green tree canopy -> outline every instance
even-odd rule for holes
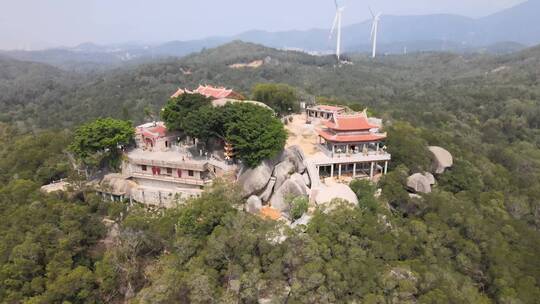
[[[264,103],[271,107],[275,111],[280,115],[287,114],[299,110],[298,97],[295,89],[285,84],[260,83],[254,86],[252,90],[252,97],[253,99]]]
[[[376,189],[375,185],[368,180],[358,179],[354,179],[350,184],[351,189],[353,190],[358,198],[360,207],[367,209],[373,212],[378,209],[378,203],[374,196]]]
[[[227,141],[233,145],[238,157],[247,165],[251,167],[255,167],[265,159],[271,158],[277,155],[284,147],[287,137],[284,127],[280,120],[275,117],[271,111],[260,106],[247,103],[232,103],[226,105],[222,108],[224,117],[225,136]]]
[[[224,120],[223,122],[224,117],[221,110],[210,105],[204,106],[186,114],[182,129],[186,135],[194,137],[204,141],[206,141],[212,138],[219,138],[224,139],[225,134],[223,128]]]
[[[404,164],[406,167],[415,172],[422,171],[427,171],[430,169],[432,161],[432,156],[428,149],[427,142],[422,138],[419,130],[408,123],[398,122],[384,129],[388,132],[388,136],[386,143],[389,152],[392,156],[391,166],[394,167],[400,164]]]
[[[301,218],[308,210],[309,204],[309,198],[306,196],[300,196],[292,198],[291,203],[291,212],[290,210],[291,215],[294,220]]]
[[[171,99],[163,111],[162,115],[169,129],[181,130],[187,135],[206,141],[212,138],[220,138],[233,144],[238,158],[251,167],[257,166],[262,160],[273,157],[283,149],[287,136],[281,121],[275,117],[271,110],[251,103],[229,103],[221,107],[213,107],[204,96],[195,94],[194,97],[182,97]]]
[[[74,154],[88,164],[96,164],[92,159],[97,153],[104,159],[106,158],[113,159],[118,156],[118,145],[127,145],[132,142],[134,135],[134,129],[130,121],[119,120],[111,118],[103,118],[85,124],[76,129],[74,138],[69,148]]]
[[[169,130],[194,130],[192,125],[188,125],[193,119],[188,115],[194,113],[201,108],[207,106],[211,106],[211,99],[208,98],[200,94],[183,94],[178,97],[171,98],[161,112],[161,116]]]

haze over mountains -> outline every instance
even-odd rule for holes
[[[540,43],[540,20],[537,16],[540,12],[540,0],[530,0],[516,6],[483,18],[478,19],[448,14],[412,16],[400,16],[382,15],[379,34],[379,50],[383,53],[396,53],[426,51],[475,52],[507,53]],[[295,49],[311,52],[328,53],[332,52],[335,42],[329,40],[329,29],[313,29],[305,31],[268,32],[255,30],[228,37],[213,37],[199,40],[183,41],[174,41],[153,45],[134,43],[103,46],[87,43],[71,48],[61,48],[38,51],[4,51],[0,53],[21,60],[43,62],[67,69],[78,69],[102,67],[114,67],[127,62],[136,63],[164,57],[178,57],[236,40],[256,43],[272,47]],[[367,52],[370,47],[369,37],[371,20],[343,27],[343,49],[348,53]]]

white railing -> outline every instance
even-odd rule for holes
[[[323,144],[319,144],[318,146],[319,150],[325,154],[329,157],[334,158],[342,158],[361,157],[365,157],[379,155],[384,155],[388,154],[385,150],[381,149],[377,150],[373,150],[369,149],[368,151],[362,152],[348,152],[350,153],[343,152],[333,152],[327,148],[328,147]]]

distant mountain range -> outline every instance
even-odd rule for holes
[[[411,51],[480,51],[485,49],[490,50],[513,51],[521,47],[530,46],[540,43],[540,0],[529,0],[518,5],[486,17],[476,19],[455,15],[444,14],[413,16],[399,16],[383,15],[380,22],[378,38],[381,52],[402,52],[405,47]],[[292,31],[272,33],[261,31],[254,31],[241,34],[233,38],[280,48],[286,47],[297,48],[312,51],[324,51],[334,48],[334,42],[328,40],[329,30],[325,29],[316,29],[307,31]],[[345,51],[352,52],[365,51],[369,50],[370,40],[371,20],[351,25],[343,28],[343,44]]]
[[[486,17],[476,19],[455,15],[446,14],[414,16],[397,16],[385,15],[381,17],[379,36],[379,49],[381,53],[393,53],[429,51],[506,53],[514,52],[529,46],[540,43],[540,0],[529,0],[518,5]],[[115,67],[127,63],[139,63],[166,57],[179,57],[236,40],[251,42],[282,49],[295,49],[308,52],[329,53],[334,49],[335,42],[328,40],[329,29],[313,29],[304,31],[285,31],[281,32],[251,31],[228,37],[214,37],[200,40],[182,41],[175,41],[154,45],[149,45],[134,43],[102,46],[90,43],[86,43],[72,48],[61,48],[38,51],[0,51],[0,54],[22,60],[42,62],[66,69],[94,69]],[[369,37],[371,20],[343,27],[343,50],[350,53],[370,51]]]

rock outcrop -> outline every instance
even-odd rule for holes
[[[128,180],[120,174],[115,173],[111,173],[104,176],[97,188],[101,192],[111,194],[117,196],[127,196],[131,194],[132,190],[136,188],[137,184],[130,180]]]
[[[282,184],[274,193],[270,200],[270,204],[274,209],[278,210],[284,214],[284,215],[288,215],[290,208],[290,204],[286,198],[307,195],[307,191],[306,187],[301,185],[294,181],[289,179]]]
[[[292,162],[287,159],[285,159],[285,160],[276,165],[272,174],[273,178],[274,176],[276,180],[275,187],[275,189],[279,189],[284,182],[290,177],[290,175],[296,171],[295,166]]]
[[[254,195],[253,195],[249,197],[246,203],[246,211],[253,214],[258,214],[260,211],[262,207],[262,202],[260,198]]]
[[[240,173],[237,179],[237,183],[241,186],[243,196],[247,198],[252,195],[258,195],[260,199],[264,202],[268,201],[274,192],[278,189],[289,179],[294,175],[296,181],[300,184],[304,184],[305,187],[309,187],[312,182],[304,162],[305,157],[303,151],[297,145],[284,150],[272,160],[266,160],[255,168],[244,168]]]
[[[318,190],[315,198],[315,202],[319,205],[325,205],[336,199],[341,199],[347,201],[352,204],[357,205],[358,203],[358,199],[356,195],[348,185],[342,184],[337,184],[330,186],[326,187],[322,187]]]
[[[310,175],[305,164],[305,156],[300,147],[293,146],[284,150],[272,160],[267,160],[257,167],[252,169],[245,169],[240,172],[237,181],[242,190],[242,194],[245,198],[249,197],[245,209],[251,212],[259,209],[259,201],[262,207],[268,204],[274,209],[279,211],[284,217],[289,218],[289,209],[290,211],[289,199],[298,196],[307,196],[310,192],[310,187],[314,183]]]
[[[273,161],[269,160],[264,160],[260,165],[255,168],[250,168],[241,173],[237,181],[240,186],[242,190],[242,194],[244,197],[248,197],[254,194],[257,194],[264,189],[267,185],[272,175],[274,169],[274,165]]]
[[[292,146],[286,149],[281,153],[279,161],[283,162],[287,160],[293,164],[294,164],[295,168],[295,172],[297,172],[301,174],[305,172],[306,170],[304,163],[305,156],[303,152],[300,147],[296,146]]]
[[[259,196],[262,202],[268,202],[274,190],[275,185],[276,183],[276,179],[275,177],[271,177],[265,189],[261,194],[260,196]]]
[[[407,178],[407,183],[406,183],[408,188],[416,193],[430,193],[431,191],[431,186],[435,184],[435,179],[433,175],[430,173],[426,172],[424,173],[416,173],[412,175]]]
[[[291,224],[291,228],[295,228],[299,226],[307,226],[313,217],[306,213],[305,213],[298,219]]]
[[[434,185],[436,182],[434,175],[428,172],[424,172],[424,176],[428,181],[431,184],[429,185]]]
[[[302,175],[298,173],[295,173],[290,176],[290,180],[296,183],[307,191],[306,192],[307,194],[308,187],[305,181],[303,176]]]
[[[303,173],[302,176],[307,187],[311,187],[311,179],[309,175],[306,170],[306,172]]]
[[[433,172],[437,174],[442,174],[448,168],[452,167],[453,163],[453,158],[451,154],[445,149],[441,147],[435,146],[431,146],[427,148],[433,153],[434,157],[434,161],[433,166],[434,170]]]

